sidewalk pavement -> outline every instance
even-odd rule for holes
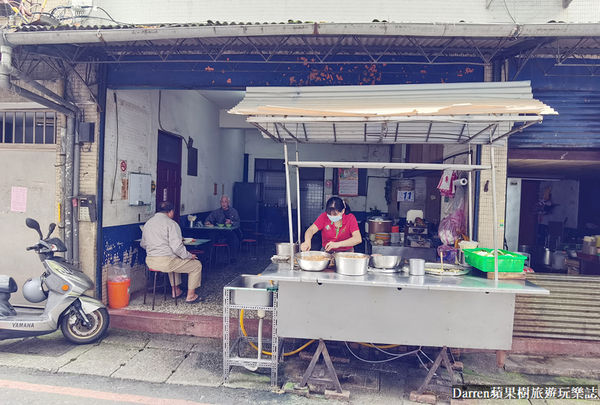
[[[35,338],[0,341],[0,366],[25,368],[54,373],[71,373],[176,385],[215,387],[222,386],[222,339],[126,331],[112,328],[102,342],[93,345],[75,346],[67,342],[59,332]],[[600,358],[574,358],[538,357],[509,355],[504,370],[496,368],[495,353],[466,353],[458,359],[464,363],[464,369],[461,375],[464,384],[575,384],[598,385],[600,381]],[[416,389],[427,373],[413,355],[387,363],[369,364],[352,359],[333,363],[344,389],[350,392],[350,403],[375,405],[382,404],[414,404],[408,400],[411,391]],[[261,391],[271,391],[268,371],[256,373],[240,368],[233,368],[227,387]],[[284,381],[299,381],[309,361],[309,356],[287,356],[279,369]],[[437,403],[449,403],[449,388],[445,387],[437,390],[442,394]],[[314,399],[301,399],[293,403],[313,403]],[[555,404],[566,403],[558,400],[539,403]],[[503,400],[502,404],[521,403]],[[447,376],[445,371],[440,371],[441,377]],[[331,355],[336,356],[334,347]]]

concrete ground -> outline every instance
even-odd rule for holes
[[[269,380],[269,369],[251,372],[239,367],[233,369],[228,383],[222,383],[222,341],[219,336],[221,328],[223,286],[240,274],[257,274],[264,270],[274,253],[274,243],[267,243],[257,257],[242,255],[235,264],[214,266],[204,270],[202,292],[206,299],[205,303],[195,304],[175,303],[169,296],[164,303],[161,292],[157,293],[155,311],[151,311],[151,294],[148,295],[146,305],[142,303],[142,293],[135,293],[125,311],[192,317],[189,322],[197,324],[200,317],[212,325],[202,337],[130,331],[113,328],[102,342],[93,345],[75,346],[68,343],[57,333],[37,338],[21,339],[0,342],[0,366],[56,375],[79,375],[106,380],[118,380],[120,384],[127,381],[171,386],[189,389],[213,389],[207,398],[217,398],[222,389],[223,397],[209,403],[231,403],[228,389],[237,390],[250,399],[246,403],[264,403],[255,399],[262,398],[269,403],[317,404],[337,402],[317,394],[307,398],[295,393],[272,392]],[[426,356],[408,356],[389,362],[380,362],[390,357],[373,349],[351,345],[358,356],[372,362],[357,361],[343,343],[330,342],[328,346],[342,387],[350,393],[349,404],[412,404],[409,393],[418,388],[426,374],[429,363]],[[551,357],[508,355],[504,369],[497,368],[495,353],[463,353],[454,360],[464,363],[464,370],[457,373],[458,383],[473,385],[598,385],[600,381],[600,358]],[[299,355],[287,357],[280,366],[279,388],[286,382],[299,382],[315,348],[314,344]],[[437,403],[483,403],[476,400],[450,401],[450,383],[445,370],[438,372],[432,392],[437,393]],[[564,404],[566,400],[522,401],[500,400],[498,404]],[[285,341],[285,351],[299,346],[302,341]],[[256,356],[253,350],[244,343],[243,354],[249,357]],[[435,358],[436,349],[429,348],[424,351],[431,358]],[[254,311],[250,311],[245,317],[251,318]],[[121,322],[132,322],[122,317]],[[154,322],[163,322],[159,316]]]
[[[0,342],[0,365],[6,370],[12,368],[27,369],[56,375],[71,374],[84,375],[117,381],[135,381],[184,387],[234,388],[254,397],[262,392],[273,403],[268,371],[251,372],[239,367],[233,369],[228,383],[222,383],[222,339],[145,333],[112,329],[102,342],[93,345],[75,346],[65,341],[59,332],[37,338],[17,339]],[[497,368],[494,353],[468,353],[456,359],[464,363],[464,371],[456,376],[465,384],[502,385],[510,384],[521,385],[600,385],[600,358],[529,358],[525,356],[509,356],[504,370]],[[384,363],[365,363],[354,358],[342,342],[328,344],[342,387],[350,393],[349,404],[411,404],[409,393],[417,388],[427,372],[415,355]],[[309,354],[286,357],[280,368],[280,383],[299,381],[310,359],[310,352],[315,349],[314,345],[305,351]],[[276,403],[313,404],[338,402],[316,394],[308,398],[276,390]],[[434,392],[439,394],[437,403],[449,403],[450,390],[446,372],[441,370]],[[372,349],[357,346],[353,348],[357,355],[375,362],[389,357]],[[566,401],[519,402],[504,400],[498,403],[562,404]],[[286,348],[294,347],[298,342],[286,342]],[[223,401],[217,400],[210,403],[230,403],[223,396]],[[424,351],[433,358],[435,349]],[[248,348],[247,355],[252,357],[255,352]],[[421,360],[427,365],[427,358],[421,355]],[[465,403],[483,403],[470,401]]]
[[[252,252],[242,252],[235,263],[227,264],[220,262],[203,269],[201,293],[205,298],[204,303],[193,305],[186,304],[179,300],[177,306],[168,293],[166,301],[163,300],[163,289],[157,289],[155,305],[155,312],[178,314],[186,314],[210,316],[222,316],[222,294],[224,286],[240,274],[257,274],[263,271],[270,263],[271,256],[275,254],[275,241],[266,241],[257,251],[257,256]],[[143,291],[139,291],[132,294],[129,305],[125,310],[144,311],[150,311],[152,300],[151,284],[146,299],[146,304],[143,303]],[[186,287],[185,282],[182,287]]]

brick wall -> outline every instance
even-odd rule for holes
[[[76,103],[82,113],[81,121],[86,122],[95,122],[94,142],[80,145],[79,194],[96,195],[97,191],[99,120],[100,116],[98,106],[95,101],[97,96],[97,86],[87,87],[77,74],[72,72],[68,75],[67,86],[68,97]],[[85,274],[95,280],[96,268],[96,248],[97,222],[79,222],[79,249],[80,265]],[[81,77],[85,77],[85,66],[80,66],[75,67]]]

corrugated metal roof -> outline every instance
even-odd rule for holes
[[[537,147],[564,148],[600,148],[600,96],[598,92],[591,91],[539,90],[534,93],[539,99],[552,105],[560,116],[549,117],[540,125],[526,129],[522,133],[516,134],[510,139],[510,146],[518,148]]]
[[[249,122],[261,130],[265,136],[280,141],[327,143],[486,143],[505,137],[516,121],[521,126],[541,121],[543,115],[557,114],[552,108],[533,98],[529,82],[497,82],[491,83],[422,84],[416,85],[298,87],[265,87],[247,88],[245,98],[228,113],[246,115]]]

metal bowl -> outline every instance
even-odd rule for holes
[[[384,269],[388,269],[395,268],[399,266],[402,260],[402,256],[389,256],[378,254],[372,254],[371,257],[371,266],[375,268]]]
[[[325,252],[315,251],[308,251],[295,254],[294,258],[295,257],[301,269],[307,271],[321,271],[328,267],[331,259],[331,254]]]
[[[368,265],[370,256],[365,254],[360,253],[346,252],[335,252],[336,271],[338,274],[355,276],[356,275],[363,275],[367,273]]]

